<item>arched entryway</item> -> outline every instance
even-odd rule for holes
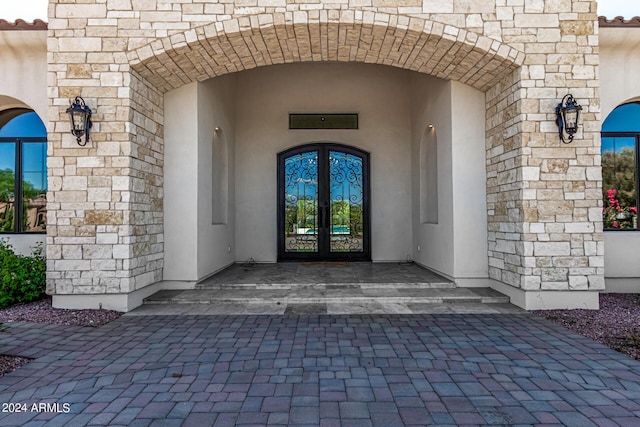
[[[538,54],[539,46],[513,37],[513,18],[487,11],[482,26],[459,20],[458,14],[408,16],[400,12],[351,10],[305,11],[295,7],[293,13],[265,12],[249,16],[215,14],[200,26],[179,11],[149,16],[151,26],[157,15],[166,29],[171,19],[184,32],[152,33],[145,39],[121,36],[116,52],[126,46],[126,55],[112,54],[112,41],[76,39],[85,29],[62,7],[53,12],[59,29],[50,38],[60,54],[52,62],[50,105],[58,106],[58,114],[51,112],[51,163],[60,165],[66,179],[51,196],[83,205],[59,205],[47,236],[60,253],[81,247],[83,264],[55,261],[49,274],[55,295],[114,294],[121,300],[134,301],[164,280],[196,281],[235,261],[274,261],[276,253],[276,181],[275,154],[302,141],[331,140],[363,147],[372,154],[372,260],[393,261],[409,258],[470,285],[487,282],[521,299],[520,304],[528,307],[543,292],[553,304],[577,290],[592,302],[592,291],[602,289],[601,255],[591,248],[599,237],[599,199],[591,189],[599,187],[597,137],[593,129],[598,116],[596,67],[593,55],[598,52],[593,13],[573,22],[567,13],[553,12],[542,20],[520,14],[515,17],[523,33],[549,38],[549,27],[560,27],[552,35],[563,54]],[[256,95],[274,89],[247,79],[262,73],[273,82],[277,67],[303,66],[378,64],[416,75],[400,82],[408,84],[402,115],[381,92],[387,85],[372,85],[365,93],[339,105],[309,105],[321,101],[333,101],[318,78],[308,86],[322,91],[320,99],[300,90],[300,102],[288,102],[285,114],[273,96],[258,101]],[[291,112],[359,112],[368,105],[383,106],[400,120],[370,113],[368,133],[379,127],[376,144],[359,128],[360,142],[346,131],[334,136],[320,132],[299,138],[286,130],[286,115]],[[203,159],[213,158],[210,141],[216,126],[225,130],[229,145],[229,207],[236,210],[227,224],[211,220],[209,197],[198,200],[199,194],[211,193],[212,179]],[[419,139],[429,125],[438,131],[438,193],[438,218],[419,218],[420,190],[418,155]],[[96,107],[94,145],[84,150],[66,150],[75,144],[61,122],[69,92],[79,93]],[[566,89],[580,98],[585,108],[582,143],[559,148],[552,109]],[[67,76],[56,71],[67,64],[64,53],[86,51],[88,42],[114,66],[91,75],[90,85],[80,66]],[[57,234],[75,217],[84,218],[74,236],[89,232],[92,238],[78,245]],[[172,178],[171,160],[185,161],[200,187]],[[98,188],[82,192],[73,176],[105,175]],[[172,276],[170,263],[179,264],[176,253],[188,258],[193,274]],[[189,193],[196,201],[190,209],[171,201],[169,193]],[[191,253],[170,238],[186,238],[184,228],[189,227]],[[92,261],[104,256],[111,262],[97,272]],[[396,221],[409,236],[400,236],[389,221]],[[172,232],[172,211],[182,223]],[[480,254],[472,269],[468,255]],[[371,95],[383,99],[372,105]],[[79,280],[77,270],[88,269]],[[563,223],[561,230],[547,224]],[[121,6],[106,5],[113,12]],[[398,196],[400,203],[385,199]]]
[[[278,154],[278,260],[370,260],[370,204],[369,154],[356,148],[334,143],[317,143],[300,146]]]

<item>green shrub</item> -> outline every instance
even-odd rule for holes
[[[30,256],[19,255],[15,253],[12,246],[5,240],[0,239],[0,308],[4,308],[19,303],[31,302],[42,298],[46,295],[45,291],[46,287],[46,261],[43,254],[43,246],[39,245],[35,248]]]

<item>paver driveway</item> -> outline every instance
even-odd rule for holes
[[[402,315],[126,316],[99,329],[18,323],[8,324],[9,334],[0,334],[0,353],[35,357],[35,361],[0,379],[0,402],[5,410],[16,410],[15,404],[26,404],[27,413],[0,412],[0,425],[55,426],[89,425],[158,426],[308,425],[339,426],[462,425],[640,425],[640,363],[537,317],[525,315]],[[32,403],[51,405],[33,408]]]

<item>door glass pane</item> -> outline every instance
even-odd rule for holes
[[[14,227],[15,179],[15,158],[16,143],[0,142],[0,232],[7,232],[14,231]]]
[[[46,142],[31,142],[29,143],[23,143],[23,170],[22,193],[23,199],[23,231],[28,232],[46,231],[46,200],[47,180],[46,157]]]
[[[603,217],[605,229],[631,229],[637,227],[637,209],[636,202],[637,198],[636,179],[636,137],[602,137],[602,144],[603,198],[604,202]]]
[[[318,151],[311,151],[305,153],[297,154],[286,158],[284,167],[285,205],[285,252],[318,252]]]
[[[331,217],[330,240],[330,252],[363,252],[363,246],[363,161],[360,157],[342,152],[330,151],[329,156],[330,168],[329,178]]]

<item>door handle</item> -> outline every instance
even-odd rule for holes
[[[319,227],[328,228],[330,225],[330,216],[329,207],[325,205],[319,207],[318,212],[318,223]]]

